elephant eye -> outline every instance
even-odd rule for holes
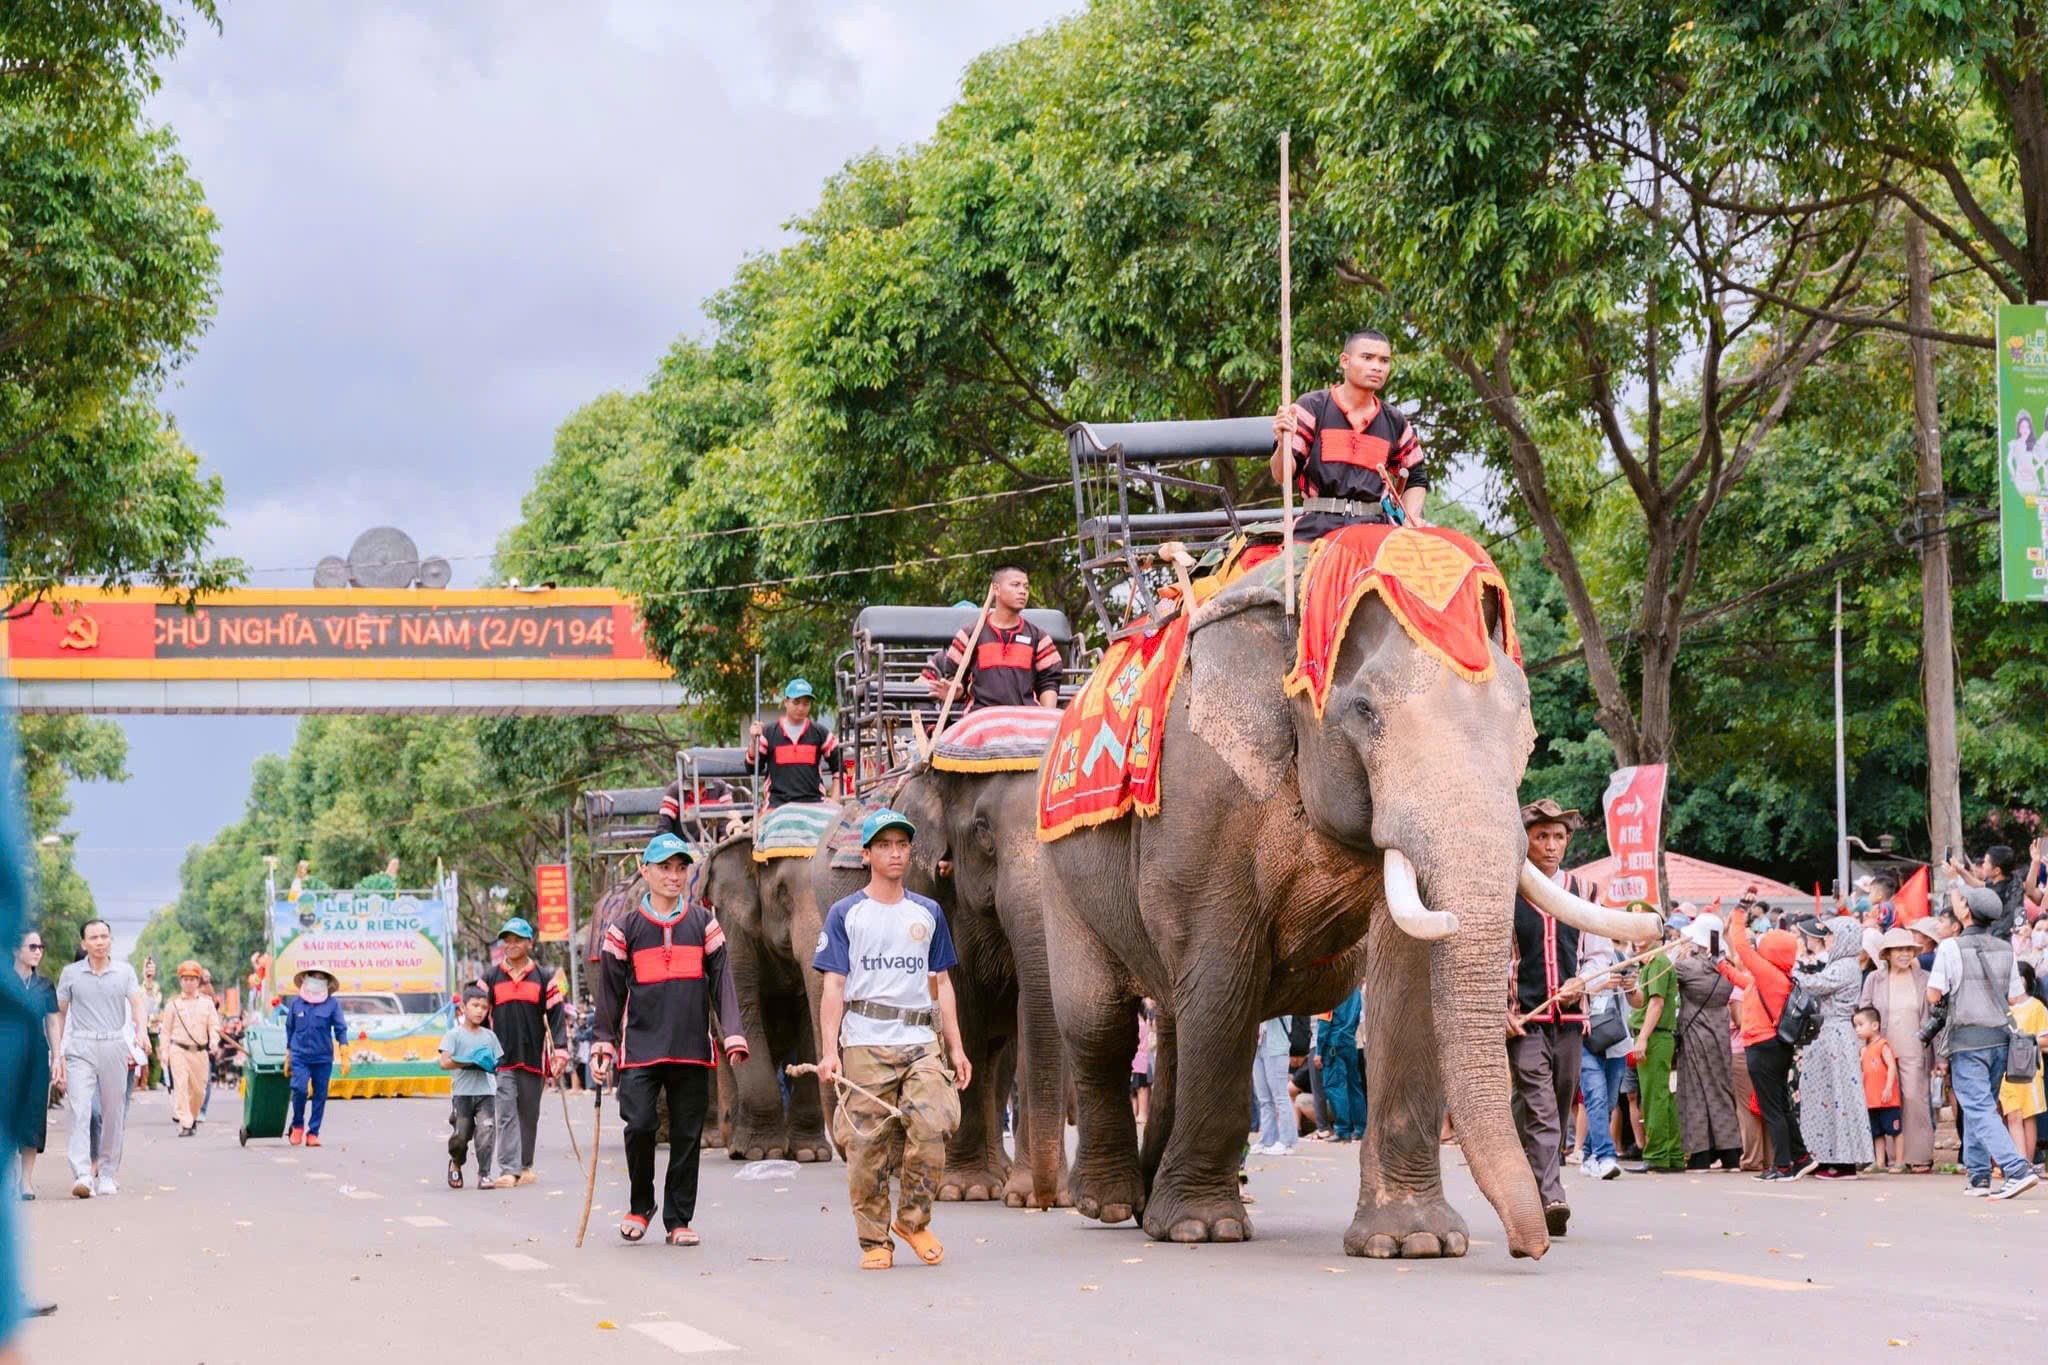
[[[973,827],[973,833],[977,847],[984,853],[992,853],[994,849],[994,842],[991,828],[985,818],[977,817]]]
[[[1350,703],[1351,712],[1360,720],[1369,724],[1376,724],[1379,718],[1378,713],[1368,697],[1360,695],[1354,697]]]

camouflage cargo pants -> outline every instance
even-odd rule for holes
[[[932,1201],[945,1164],[945,1143],[960,1121],[960,1101],[938,1043],[896,1046],[853,1046],[842,1050],[843,1075],[903,1112],[903,1120],[893,1118],[873,1100],[849,1089],[843,1106],[835,1110],[834,1135],[849,1159],[849,1195],[862,1247],[891,1243],[891,1176],[900,1177],[900,1191],[895,1220],[908,1231],[919,1231],[929,1225]]]

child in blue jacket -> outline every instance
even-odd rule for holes
[[[297,973],[293,981],[298,993],[288,1002],[285,1020],[291,1093],[290,1144],[317,1147],[333,1068],[335,1045],[348,1043],[347,1028],[338,1002],[331,993],[339,982],[324,969],[312,968]],[[310,1095],[310,1117],[305,1113]]]

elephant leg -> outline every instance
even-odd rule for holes
[[[1464,1256],[1470,1244],[1466,1222],[1449,1204],[1442,1188],[1439,1134],[1444,1102],[1433,1016],[1429,946],[1400,931],[1387,915],[1378,915],[1369,929],[1365,997],[1367,1027],[1366,1072],[1372,1089],[1365,1137],[1360,1150],[1360,1189],[1356,1212],[1342,1243],[1347,1255],[1379,1258]]]
[[[784,1050],[778,1035],[779,1016],[789,1011],[786,1003],[771,992],[762,975],[761,946],[749,933],[737,929],[727,936],[729,960],[740,1005],[742,1027],[750,1045],[748,1058],[735,1068],[728,1154],[732,1160],[754,1161],[783,1155],[786,1139],[784,1108],[776,1067]]]
[[[1145,1211],[1145,1193],[1137,1162],[1135,1123],[1128,1096],[1128,1067],[1136,1042],[1135,1006],[1112,974],[1110,950],[1068,905],[1062,891],[1047,896],[1047,935],[1067,945],[1051,983],[1055,1015],[1076,1091],[1077,1152],[1067,1180],[1073,1207],[1084,1216],[1108,1223],[1120,1223]]]
[[[786,1122],[790,1158],[805,1163],[831,1161],[832,1150],[817,1086],[811,1077],[791,1077]],[[779,1063],[817,1063],[818,1050],[806,999],[800,994],[791,994],[781,1006],[790,1028],[790,1051],[786,1056],[778,1051]]]
[[[1002,1113],[1015,1072],[1008,1039],[991,1038],[985,1025],[966,1041],[974,1081],[961,1096],[961,1122],[946,1143],[946,1168],[937,1191],[939,1200],[981,1202],[999,1199],[1012,1168],[1002,1140]]]
[[[1175,1083],[1176,1036],[1173,1016],[1163,1002],[1155,1002],[1154,1026],[1156,1045],[1156,1062],[1150,1078],[1148,1113],[1140,1159],[1140,1165],[1146,1189],[1150,1189],[1154,1183],[1174,1126],[1176,1088]]]
[[[1209,1102],[1175,1113],[1145,1204],[1144,1228],[1153,1240],[1185,1243],[1246,1241],[1254,1234],[1241,1197],[1238,1176],[1251,1097],[1258,1000],[1243,988],[1245,980],[1263,980],[1266,963],[1246,964],[1214,950],[1195,957],[1196,968],[1179,990],[1174,1045],[1174,1077],[1198,1085]],[[1123,1039],[1119,1069],[1126,1073],[1135,1044],[1135,1029]],[[1127,1084],[1121,1111],[1130,1123]]]

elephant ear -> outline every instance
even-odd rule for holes
[[[1292,660],[1292,632],[1287,629],[1278,593],[1250,584],[1241,584],[1220,595],[1197,614],[1189,633],[1188,728],[1215,751],[1257,801],[1273,797],[1293,766],[1295,754],[1292,708],[1283,692],[1283,680]]]

